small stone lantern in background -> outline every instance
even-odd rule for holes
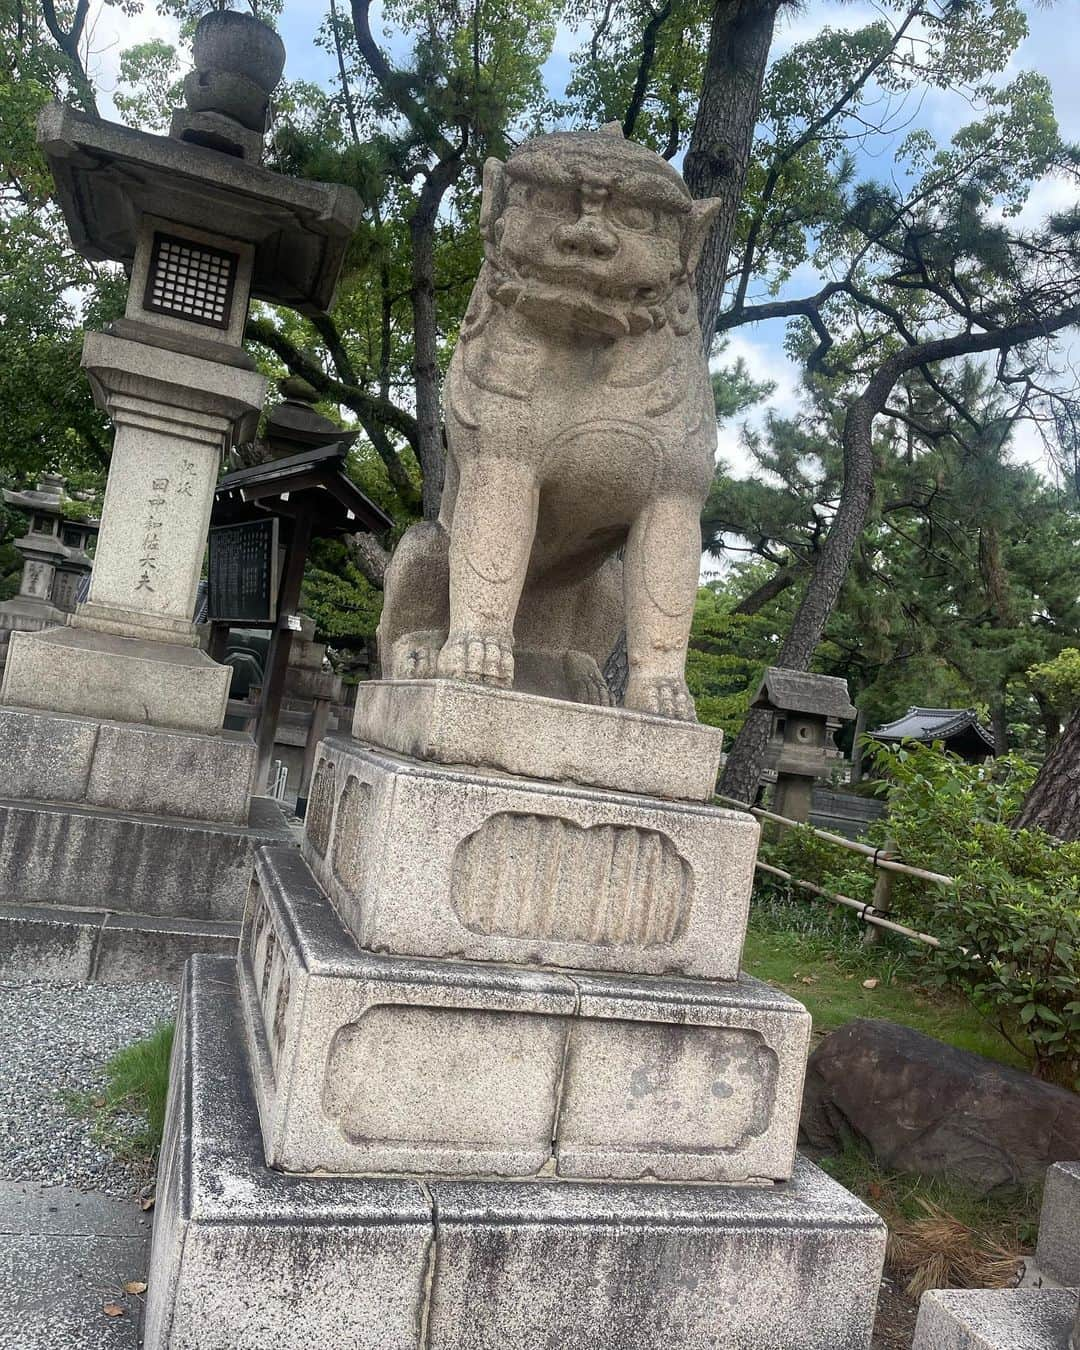
[[[227,11],[210,14],[198,25],[194,42],[195,70],[185,83],[187,107],[174,115],[170,137],[152,135],[54,104],[41,113],[37,133],[56,183],[57,197],[76,248],[88,259],[122,261],[131,276],[125,314],[101,332],[87,333],[82,357],[97,402],[113,421],[115,437],[89,596],[70,617],[70,626],[12,638],[0,701],[6,704],[204,733],[221,731],[232,672],[201,651],[193,618],[215,488],[224,452],[254,434],[267,383],[242,345],[250,299],[261,299],[313,316],[330,308],[349,240],[360,218],[361,202],[348,187],[289,178],[259,167],[271,93],[282,75],[285,53],[278,35],[250,15]]]
[[[26,511],[30,517],[26,535],[14,541],[14,546],[24,560],[18,595],[0,605],[0,660],[6,648],[8,636],[12,630],[32,631],[45,629],[65,622],[65,614],[53,601],[54,579],[59,565],[65,560],[66,551],[60,537],[64,480],[60,475],[45,474],[33,489],[22,492],[3,490],[3,498],[6,503]]]
[[[804,822],[809,819],[813,783],[828,775],[831,766],[841,758],[832,738],[843,722],[856,719],[856,709],[851,705],[846,680],[771,666],[766,671],[750,707],[767,709],[774,714],[766,764],[776,769],[777,777],[771,810],[790,819]]]
[[[58,563],[53,588],[53,600],[57,607],[69,613],[74,611],[77,603],[79,586],[84,577],[89,576],[92,570],[91,550],[94,545],[100,524],[98,519],[81,519],[65,516],[61,522],[60,539],[65,551],[65,558]]]

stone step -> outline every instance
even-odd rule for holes
[[[750,978],[726,982],[603,975],[519,966],[426,960],[360,951],[295,850],[260,849],[241,947],[241,981],[268,1162],[293,1172],[398,1173],[732,1182],[783,1180],[791,1176],[810,1027],[809,1013],[791,997]]]
[[[1016,1289],[1012,1290],[936,1290],[925,1294],[921,1302],[912,1350],[1071,1350],[1070,1337],[1076,1326],[1078,1290]]]
[[[186,960],[197,952],[235,957],[240,926],[237,922],[186,919],[61,907],[0,903],[0,982],[25,983],[41,979],[80,982],[122,983],[156,979],[178,986]]]
[[[759,828],[751,815],[715,807],[427,763],[365,748],[348,736],[331,735],[322,740],[307,806],[304,857],[359,945],[409,955],[715,979],[737,979],[751,893]]]
[[[1041,1272],[1059,1285],[1080,1287],[1080,1161],[1060,1163],[1053,1166],[1047,1171],[1036,1256],[1036,1264]]]
[[[214,824],[87,807],[40,802],[0,800],[0,902],[83,908],[203,920],[234,921],[241,918],[255,847],[261,844],[293,845],[295,839],[276,801],[260,797],[252,801],[252,825]]]
[[[886,1237],[878,1216],[803,1159],[787,1184],[756,1186],[692,1186],[438,1180],[430,1177],[291,1176],[266,1167],[245,1051],[235,969],[219,959],[196,957],[185,975],[158,1188],[145,1331],[145,1350],[308,1350],[315,1345],[374,1350],[423,1345],[435,1350],[503,1350],[507,1347],[566,1347],[570,1350],[651,1350],[665,1345],[687,1350],[750,1347],[790,1350],[867,1350]]]

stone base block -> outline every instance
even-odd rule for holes
[[[355,1350],[505,1350],[508,1346],[617,1350],[867,1350],[886,1236],[879,1218],[804,1160],[789,1183],[759,1187],[615,1185],[550,1181],[510,1183],[290,1176],[266,1168],[242,1041],[235,975],[223,960],[198,957],[188,966],[175,1045],[165,1140],[160,1164],[145,1334],[145,1350],[308,1350],[315,1345]]]
[[[949,1290],[931,1291],[922,1298],[912,1350],[1075,1350],[1070,1340],[1077,1311],[1077,1290],[1017,1290]]]
[[[304,855],[359,945],[373,951],[575,968],[730,979],[737,978],[755,862],[759,825],[746,813],[489,774],[483,776],[364,749],[352,738],[334,735],[322,741],[306,812]]]
[[[262,798],[253,800],[251,824],[244,826],[193,822],[92,808],[0,800],[0,902],[215,920],[236,921],[241,917],[251,875],[254,848],[262,844],[292,845],[293,836],[276,802]]]
[[[195,820],[248,824],[257,753],[251,736],[225,731],[210,735],[0,706],[0,798],[68,803]]]
[[[70,626],[37,633],[12,633],[0,693],[0,704],[199,732],[218,732],[223,725],[232,671],[190,645],[117,636]]]
[[[17,984],[40,980],[117,983],[152,980],[178,985],[187,959],[196,953],[235,956],[240,928],[239,923],[114,913],[91,910],[69,910],[53,906],[0,905],[0,983]]]
[[[358,951],[295,850],[260,849],[241,945],[241,982],[267,1158],[271,1165],[293,1172],[388,1173],[723,1181],[787,1179],[792,1170],[810,1025],[807,1010],[786,995],[749,978],[727,983],[627,978],[380,956]]]
[[[591,706],[445,679],[363,682],[358,688],[352,732],[360,741],[417,759],[458,766],[489,768],[524,777],[560,781],[656,797],[703,802],[714,795],[723,737],[717,728],[614,708]]]
[[[1080,1287],[1080,1161],[1053,1165],[1047,1172],[1037,1245],[1036,1262],[1041,1272],[1059,1285]]]

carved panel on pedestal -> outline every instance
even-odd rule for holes
[[[459,919],[469,930],[487,935],[545,939],[610,946],[633,943],[649,947],[675,942],[685,930],[693,899],[693,870],[666,834],[634,826],[606,825],[584,828],[558,817],[503,812],[493,816],[458,845],[453,864],[452,900]]]
[[[575,1024],[564,1077],[563,1110],[559,1126],[560,1141],[569,1140],[577,1148],[668,1153],[720,1154],[737,1151],[766,1132],[773,1117],[779,1072],[779,1059],[758,1031],[741,1028],[598,1019]]]
[[[323,1108],[350,1141],[385,1149],[416,1147],[485,1149],[516,1141],[546,1152],[550,1145],[553,1112],[565,1036],[565,1020],[553,1016],[479,1009],[384,1004],[371,1007],[359,1020],[342,1027],[335,1036],[328,1055],[323,1088]]]
[[[278,1063],[284,1044],[286,1018],[290,994],[290,980],[284,952],[273,924],[269,908],[261,894],[257,892],[257,899],[250,930],[249,947],[253,984],[266,1033],[272,1067],[276,1076]]]
[[[335,765],[324,757],[319,763],[313,778],[305,819],[305,837],[319,855],[325,857],[329,845],[336,792],[336,782]]]
[[[359,890],[362,879],[363,863],[362,829],[370,810],[372,793],[371,785],[358,779],[356,775],[349,775],[338,803],[333,850],[333,871],[336,878],[347,891],[355,894]]]

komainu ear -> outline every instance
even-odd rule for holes
[[[490,156],[483,165],[482,200],[479,225],[482,237],[488,242],[493,244],[492,231],[495,222],[502,213],[505,206],[505,171],[503,162]]]
[[[693,201],[690,212],[684,218],[681,252],[687,274],[692,277],[698,263],[703,243],[713,223],[723,204],[720,198],[709,198]]]

